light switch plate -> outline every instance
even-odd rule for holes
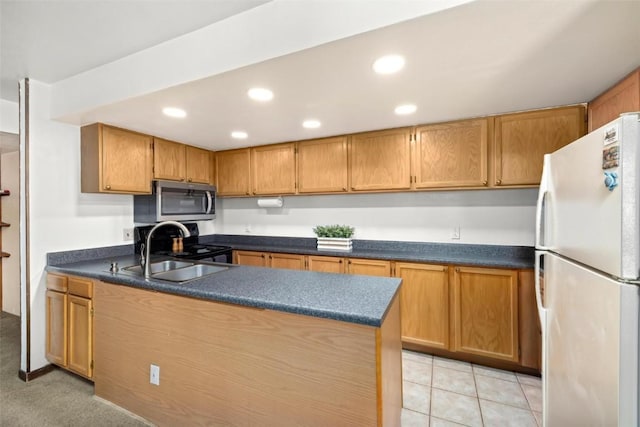
[[[160,367],[156,365],[152,364],[150,366],[150,384],[158,385],[159,387],[160,379]]]

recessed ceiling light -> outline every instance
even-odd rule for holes
[[[373,69],[376,73],[381,74],[391,74],[399,71],[404,67],[405,61],[403,57],[399,55],[389,55],[378,58],[373,65]]]
[[[266,101],[270,101],[273,97],[274,96],[272,91],[268,89],[264,88],[253,88],[248,91],[248,95],[251,99],[264,102]]]
[[[414,113],[417,109],[416,105],[412,104],[404,104],[406,105],[401,105],[396,107],[394,111],[395,111],[395,114],[400,115],[406,115]]]
[[[321,125],[320,121],[312,119],[308,120],[305,120],[302,125],[306,128],[311,129],[317,128]]]
[[[241,131],[234,131],[231,133],[231,137],[235,139],[246,139],[248,136],[247,132]]]
[[[176,118],[183,118],[187,115],[185,110],[179,108],[171,107],[167,107],[162,109],[162,111],[165,115]]]

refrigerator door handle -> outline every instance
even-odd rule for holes
[[[541,260],[543,256],[548,253],[545,251],[541,251],[535,250],[535,278],[534,282],[535,286],[535,294],[543,336],[544,336],[545,332],[545,328],[546,314],[547,310],[544,306],[543,301],[541,281],[542,272],[541,269]]]
[[[544,156],[543,174],[542,173],[538,196],[536,206],[536,215],[535,238],[535,248],[543,250],[549,250],[549,246],[546,246],[542,235],[543,233],[543,226],[547,227],[550,224],[544,223],[545,218],[544,217],[543,207],[546,197],[549,192],[549,156],[548,154]]]

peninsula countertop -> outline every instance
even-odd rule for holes
[[[182,296],[234,304],[250,307],[274,310],[343,321],[377,327],[381,325],[387,311],[400,287],[401,279],[313,272],[232,265],[226,270],[183,283],[178,283],[141,277],[120,271],[115,273],[109,272],[110,262],[117,262],[120,269],[139,263],[139,256],[118,254],[114,251],[114,255],[74,262],[50,264],[45,269],[49,272],[82,276],[117,285],[122,285]]]

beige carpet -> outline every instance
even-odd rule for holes
[[[3,312],[0,315],[0,427],[29,426],[145,426],[146,424],[122,411],[93,397],[93,384],[67,372],[58,369],[27,383],[18,378],[20,354],[20,324],[19,317]]]

